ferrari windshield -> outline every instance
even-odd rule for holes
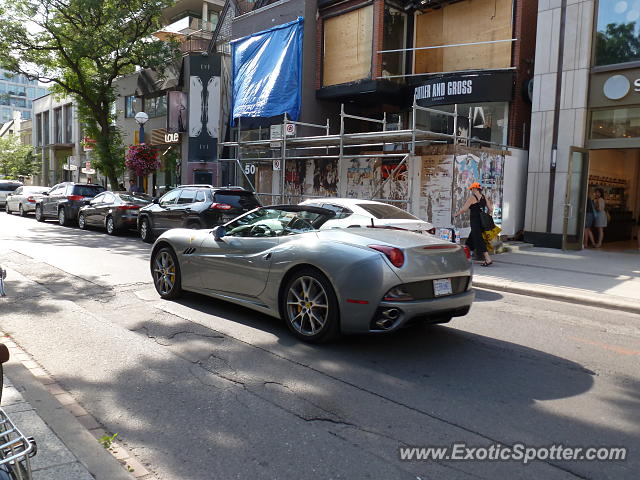
[[[290,207],[278,208],[268,207],[257,209],[242,216],[225,225],[226,232],[224,236],[253,237],[270,237],[297,234],[317,230],[335,214],[325,209],[309,207],[292,206]]]

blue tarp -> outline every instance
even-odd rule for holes
[[[232,72],[233,78],[232,121],[240,117],[270,117],[287,113],[292,120],[298,120],[301,101],[303,22],[303,18],[299,17],[296,21],[285,24],[236,40],[232,42]]]

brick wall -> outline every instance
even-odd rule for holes
[[[512,57],[512,66],[516,67],[514,94],[509,113],[509,123],[508,144],[515,147],[528,148],[528,143],[531,121],[531,104],[526,96],[526,87],[530,79],[533,78],[536,40],[538,0],[514,0],[514,14],[513,37],[518,40],[513,42]]]

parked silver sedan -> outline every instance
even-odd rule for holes
[[[156,289],[162,298],[173,299],[186,290],[228,301],[284,319],[289,329],[300,339],[311,342],[325,341],[341,333],[390,332],[413,322],[444,323],[469,311],[474,295],[471,285],[472,269],[467,249],[433,237],[395,229],[364,227],[320,230],[321,226],[335,215],[331,210],[301,205],[259,207],[222,226],[209,230],[172,229],[161,235],[153,246],[150,262],[151,273]]]
[[[34,212],[37,200],[42,196],[42,194],[49,191],[49,187],[39,186],[20,186],[14,191],[6,196],[5,212],[8,213],[19,212],[20,216],[25,216],[30,212]]]

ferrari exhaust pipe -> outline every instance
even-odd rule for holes
[[[400,315],[400,311],[396,308],[388,308],[383,310],[382,310],[380,318],[376,322],[376,326],[381,329],[384,330],[391,328]]]

